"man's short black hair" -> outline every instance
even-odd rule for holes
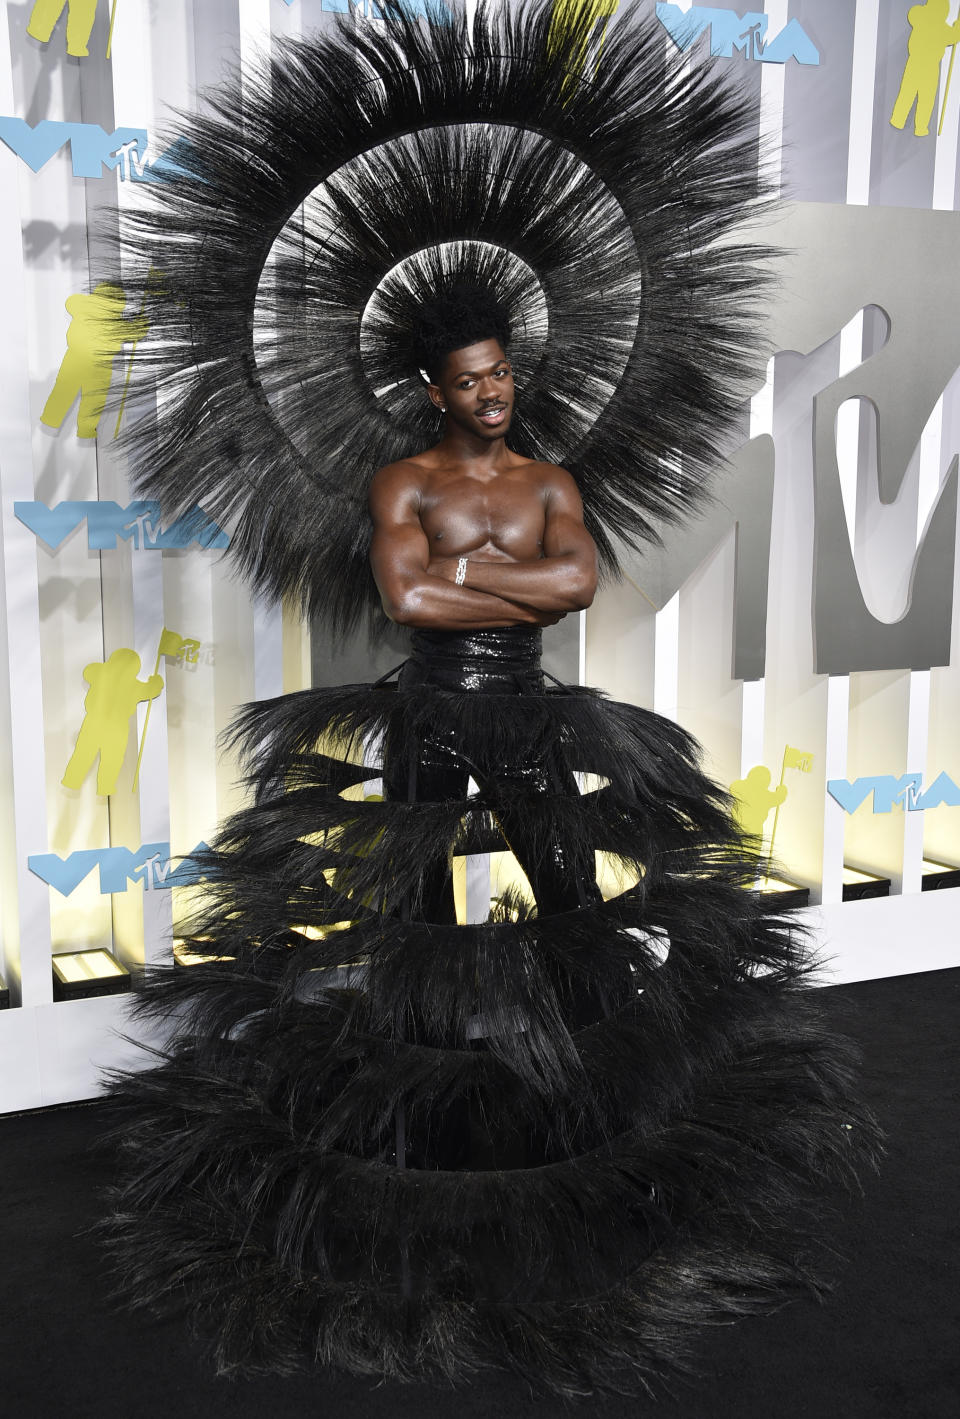
[[[449,286],[433,300],[424,302],[418,310],[413,344],[418,367],[425,372],[434,384],[442,375],[447,356],[452,352],[487,339],[496,339],[505,351],[508,347],[510,336],[510,322],[506,310],[490,292],[472,283]]]

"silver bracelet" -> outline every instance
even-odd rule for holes
[[[455,577],[455,585],[460,586],[464,584],[467,570],[468,558],[462,555],[458,561],[457,569]]]

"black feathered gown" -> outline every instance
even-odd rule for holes
[[[850,1096],[850,1047],[827,1031],[804,978],[810,966],[795,924],[764,909],[724,794],[701,774],[696,743],[673,722],[588,689],[546,684],[538,666],[539,632],[421,633],[398,682],[312,690],[245,707],[234,729],[250,760],[254,802],[225,825],[206,864],[209,886],[191,938],[210,963],[172,970],[141,995],[142,1009],[170,1020],[170,1049],[154,1068],[116,1082],[123,1159],[109,1232],[127,1296],[140,1304],[188,1306],[225,1370],[282,1370],[313,1361],[399,1378],[464,1375],[485,1364],[507,1366],[563,1392],[636,1387],[686,1361],[696,1325],[768,1307],[811,1286],[812,1219],[875,1146],[875,1128]],[[445,865],[452,853],[504,846],[507,838],[526,867],[540,902],[504,901],[485,924],[455,925],[449,918]],[[615,856],[638,885],[604,902],[590,870],[597,849]],[[359,801],[344,792],[382,776],[388,796]],[[602,785],[579,794],[575,774]]]

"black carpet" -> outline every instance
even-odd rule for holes
[[[498,1416],[549,1419],[561,1413],[607,1419],[654,1414],[660,1419],[950,1419],[960,1415],[960,1223],[960,1146],[958,1142],[960,969],[833,987],[824,993],[838,1024],[862,1043],[865,1094],[889,1134],[881,1174],[864,1179],[865,1197],[848,1203],[829,1234],[838,1253],[835,1291],[824,1306],[796,1302],[771,1317],[713,1329],[702,1337],[699,1377],[656,1399],[587,1398],[571,1405],[534,1395],[508,1375],[488,1374],[458,1389],[373,1383],[325,1373],[292,1379],[220,1380],[178,1324],[120,1312],[110,1303],[99,1250],[85,1231],[96,1219],[98,1192],[108,1177],[109,1160],[89,1147],[105,1129],[105,1110],[95,1102],[0,1119],[0,1412],[8,1419],[202,1419],[328,1415],[341,1419],[476,1419]]]

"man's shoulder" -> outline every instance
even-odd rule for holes
[[[371,481],[371,488],[397,488],[405,485],[420,486],[428,470],[426,465],[419,455],[414,455],[383,466],[375,472]]]
[[[571,473],[565,467],[544,460],[528,460],[526,464],[526,470],[531,478],[539,481],[546,491],[576,490],[576,482]]]

